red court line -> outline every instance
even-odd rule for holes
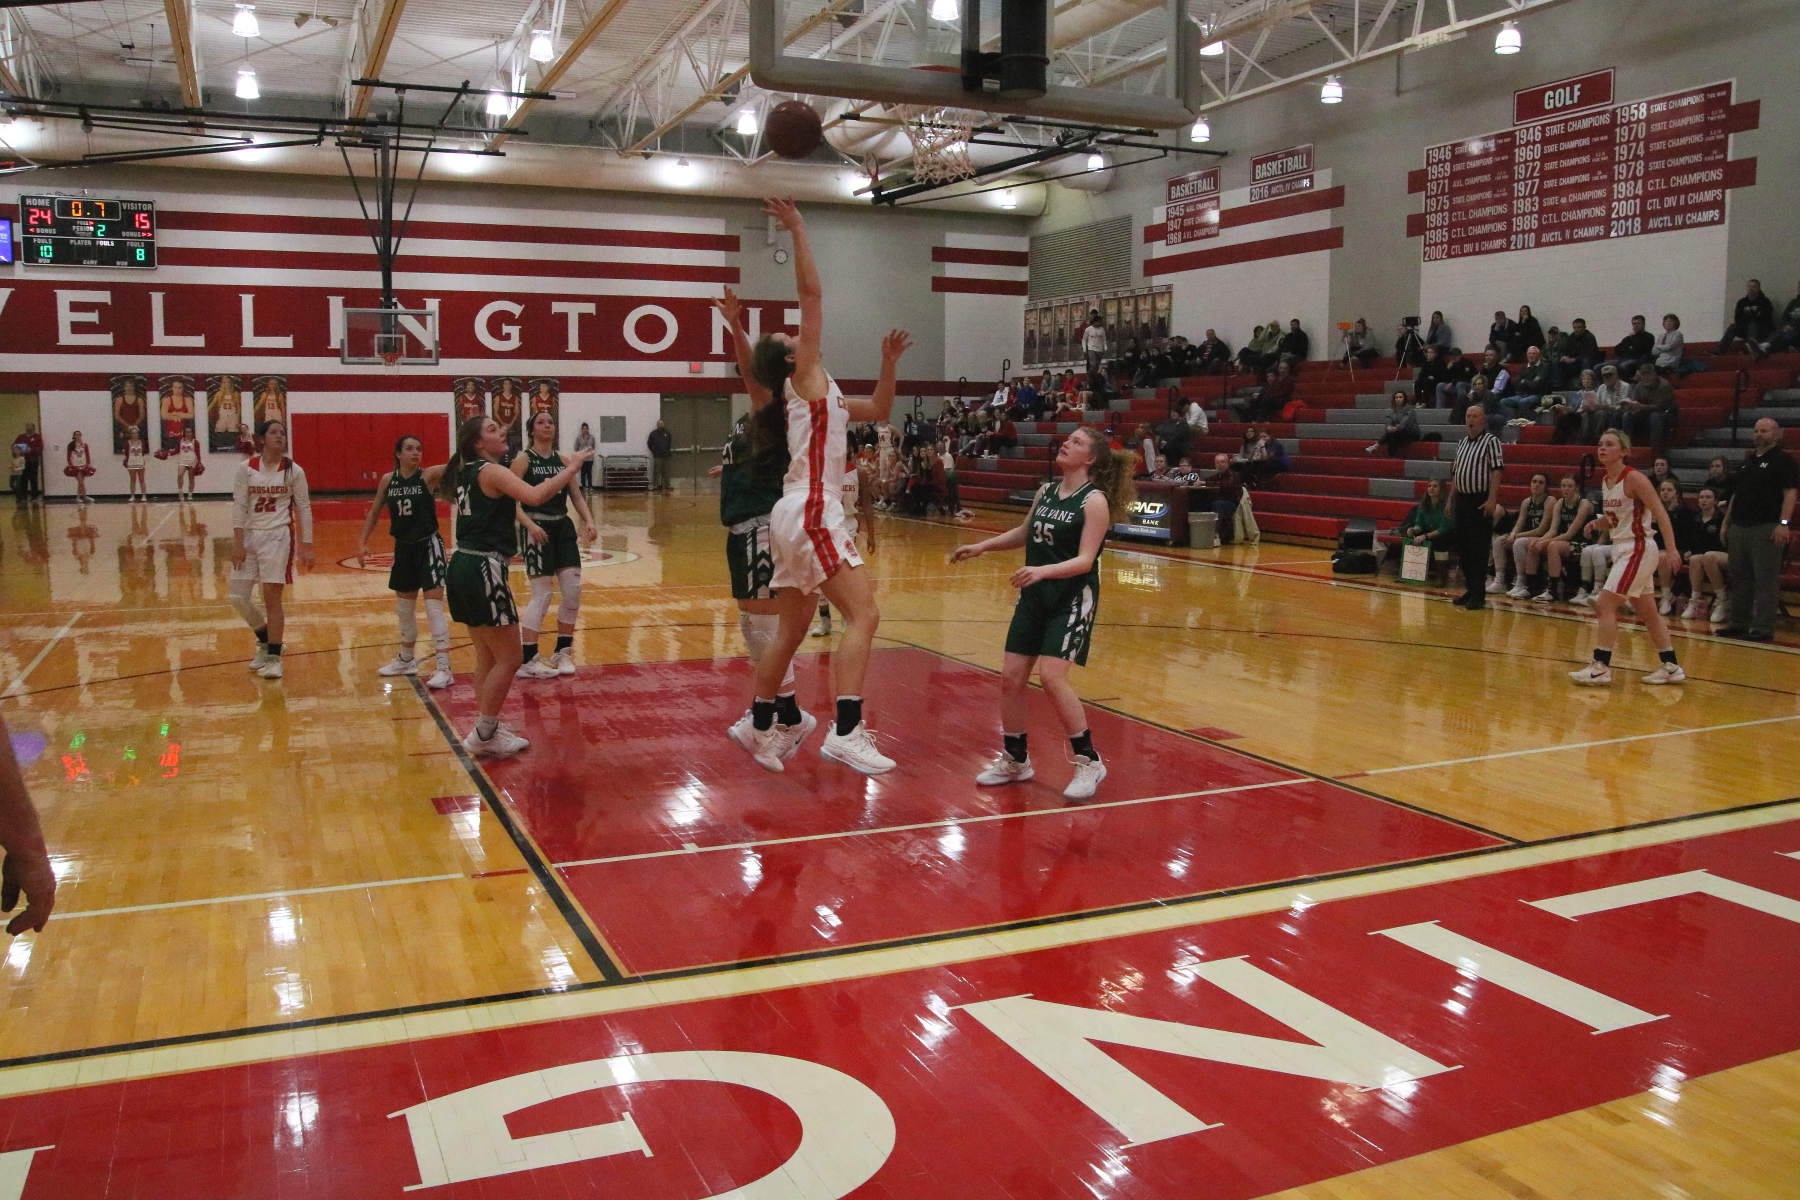
[[[991,790],[972,782],[998,742],[993,674],[909,647],[877,651],[871,666],[870,718],[901,765],[869,780],[817,756],[818,732],[778,776],[764,772],[723,735],[749,690],[747,660],[704,660],[608,669],[604,676],[515,689],[507,713],[535,746],[526,756],[487,767],[551,862],[560,863],[571,891],[632,973],[665,970],[1041,918],[1497,845],[1498,839],[1286,768],[1106,711],[1089,709],[1093,735],[1110,768],[1097,802],[1169,797],[1154,803],[1069,809],[1060,792],[1069,777],[1067,745],[1044,697],[1033,692],[1033,758],[1041,775],[1029,783]],[[801,701],[826,716],[825,658],[799,659]],[[459,685],[444,702],[458,724],[472,718],[468,689]],[[1030,812],[1031,820],[983,819]]]

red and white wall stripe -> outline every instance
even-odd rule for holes
[[[944,245],[932,248],[932,260],[943,272],[933,276],[930,287],[944,298],[944,364],[946,378],[965,377],[975,384],[991,383],[999,377],[1003,364],[1009,359],[1015,372],[1022,364],[1024,304],[1029,290],[1029,238],[1023,237],[945,232]]]

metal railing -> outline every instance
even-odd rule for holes
[[[1739,443],[1740,412],[1742,397],[1749,388],[1751,380],[1749,368],[1744,367],[1737,370],[1734,381],[1734,390],[1731,414],[1731,447],[1736,448]]]

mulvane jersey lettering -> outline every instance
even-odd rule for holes
[[[550,455],[541,455],[528,448],[524,451],[527,461],[523,478],[528,485],[536,486],[554,477],[564,469],[564,463],[559,453],[553,451]],[[535,517],[563,518],[567,516],[568,506],[567,488],[560,489],[541,505],[525,505],[525,512]]]
[[[1095,487],[1091,482],[1084,484],[1068,497],[1059,497],[1057,485],[1051,484],[1043,488],[1029,516],[1026,545],[1026,566],[1045,566],[1065,562],[1079,557],[1085,521],[1084,503]],[[1041,590],[1058,600],[1075,594],[1084,586],[1093,586],[1097,595],[1100,572],[1100,555],[1096,554],[1094,562],[1086,574],[1063,579],[1043,580],[1030,586],[1030,590]]]
[[[396,470],[388,484],[385,501],[390,520],[390,531],[396,543],[411,543],[425,541],[439,533],[434,498],[425,485],[422,471],[405,478]]]

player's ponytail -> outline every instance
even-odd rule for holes
[[[454,503],[462,468],[480,458],[476,447],[482,435],[486,422],[491,419],[485,415],[476,415],[463,422],[458,428],[455,450],[440,476],[437,490],[440,498]]]
[[[754,457],[760,470],[787,456],[788,448],[785,385],[793,370],[791,345],[770,336],[763,336],[752,349],[750,365],[752,379],[769,390],[772,400],[753,413],[749,427]]]
[[[1128,452],[1112,449],[1099,431],[1084,426],[1076,431],[1087,440],[1094,457],[1089,469],[1089,481],[1106,497],[1111,515],[1115,522],[1125,519],[1129,505],[1135,500],[1135,487],[1133,481],[1133,457]]]

